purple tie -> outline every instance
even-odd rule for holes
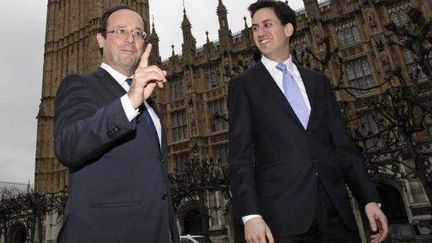
[[[287,70],[287,66],[282,63],[276,65],[276,68],[283,73],[283,86],[284,94],[294,111],[301,123],[306,130],[309,118],[309,113],[305,101],[302,96],[300,89],[290,72]]]

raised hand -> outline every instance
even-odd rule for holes
[[[148,44],[141,58],[137,68],[135,71],[134,76],[128,95],[130,101],[133,107],[136,109],[148,98],[150,97],[152,93],[157,85],[161,89],[166,81],[166,71],[162,70],[158,67],[154,65],[148,67],[148,60],[151,52],[152,46],[151,44]]]

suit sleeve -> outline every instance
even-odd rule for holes
[[[82,76],[72,75],[65,78],[62,82],[57,92],[54,130],[55,142],[55,152],[58,159],[67,167],[72,168],[82,166],[85,162],[90,161],[99,157],[119,139],[135,129],[136,121],[129,123],[119,97],[110,103],[103,106],[97,100],[97,91],[88,84],[92,80],[87,80]]]
[[[239,79],[230,80],[228,99],[229,117],[229,158],[230,178],[232,190],[234,211],[237,213],[236,217],[240,218],[247,215],[255,214],[259,214],[259,209],[256,191],[254,172],[254,160],[252,114],[247,96],[244,91]]]
[[[334,91],[327,78],[325,81],[326,96],[328,100],[329,111],[328,116],[332,144],[336,154],[337,160],[344,173],[345,179],[348,186],[360,203],[364,205],[370,202],[380,202],[379,196],[374,184],[368,174],[363,155],[358,150],[348,133],[347,130],[344,119],[342,118],[340,110],[335,97]]]

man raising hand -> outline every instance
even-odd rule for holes
[[[57,157],[70,171],[70,192],[62,227],[58,237],[59,242],[120,242],[179,243],[179,237],[168,184],[166,135],[157,110],[150,97],[156,86],[162,88],[166,80],[166,72],[153,65],[148,67],[148,59],[152,48],[149,43],[144,51],[145,41],[144,22],[140,15],[128,6],[120,6],[107,11],[102,15],[98,32],[96,37],[102,54],[102,64],[94,73],[86,74],[70,75],[63,80],[57,91],[55,121],[55,150]]]

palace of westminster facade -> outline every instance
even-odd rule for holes
[[[162,62],[159,53],[159,38],[154,27],[150,28],[149,21],[149,0],[99,0],[95,1],[75,0],[48,0],[48,4],[41,104],[37,118],[38,122],[35,181],[35,190],[39,192],[56,192],[68,185],[68,170],[59,163],[54,154],[53,126],[54,122],[54,102],[57,88],[61,80],[68,74],[91,72],[100,65],[100,56],[95,37],[101,14],[107,9],[120,4],[127,4],[134,8],[144,17],[146,32],[150,34],[147,40],[154,45],[151,63],[159,65],[168,72],[168,85],[163,89],[156,92],[155,97],[167,130],[171,173],[182,173],[188,160],[192,158],[216,160],[223,164],[227,163],[228,146],[227,99],[227,87],[229,79],[254,63],[252,32],[244,17],[244,29],[232,34],[227,19],[227,11],[222,0],[218,0],[217,13],[219,24],[218,41],[210,41],[208,35],[205,45],[196,47],[196,41],[191,31],[192,26],[184,8],[181,26],[183,35],[182,54],[176,54],[172,50],[172,55]],[[297,12],[298,30],[291,46],[298,54],[308,48],[314,53],[319,53],[323,47],[320,41],[324,35],[329,35],[332,49],[337,47],[339,52],[348,62],[343,81],[357,87],[366,88],[379,82],[383,75],[382,70],[394,65],[400,65],[406,75],[409,71],[409,55],[400,50],[389,46],[389,34],[383,26],[391,21],[397,24],[402,24],[407,21],[407,11],[409,7],[419,7],[427,19],[432,17],[432,0],[323,0],[304,0],[304,9]],[[379,190],[398,215],[395,221],[403,223],[425,221],[430,219],[430,205],[420,183],[415,178],[401,182],[382,179],[376,182]],[[208,195],[210,229],[216,242],[225,242],[232,241],[234,228],[227,211],[224,207],[226,201],[220,193]],[[186,202],[178,210],[178,220],[182,233],[196,233],[189,225],[194,225],[193,218],[197,216],[197,206],[192,202]],[[56,229],[46,229],[46,240],[55,239]],[[326,72],[332,81],[337,71],[331,67]],[[346,99],[343,94],[337,93],[337,98],[341,100]],[[378,42],[384,49],[377,47]]]

